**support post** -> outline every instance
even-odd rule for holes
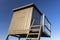
[[[8,40],[9,36],[9,34],[6,39],[7,40]]]
[[[45,15],[43,13],[42,18],[42,28],[43,30],[42,31],[44,32],[44,23]]]
[[[20,40],[20,37],[17,39]]]

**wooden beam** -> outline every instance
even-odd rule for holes
[[[8,40],[9,36],[9,34],[6,39],[7,40]]]
[[[43,13],[42,18],[42,30],[44,33],[44,23],[45,15]]]

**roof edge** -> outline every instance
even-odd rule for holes
[[[23,6],[17,8],[11,9],[14,11],[26,8],[30,7],[34,5],[34,3],[33,3]]]
[[[36,8],[38,12],[42,15],[42,14],[39,10],[35,5],[36,4],[33,3],[23,6],[13,9],[13,12],[23,9],[27,8],[32,7]]]

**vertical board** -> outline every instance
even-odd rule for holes
[[[29,31],[30,24],[31,18],[33,7],[28,7],[30,8],[27,8],[20,10],[14,12],[10,26],[9,30],[9,34],[27,34]]]

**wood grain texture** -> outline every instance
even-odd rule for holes
[[[9,30],[9,34],[25,34],[26,32],[26,35],[29,31],[28,32],[30,25],[30,24],[32,13],[33,7],[29,7],[31,8],[28,8],[14,12],[10,26]]]

